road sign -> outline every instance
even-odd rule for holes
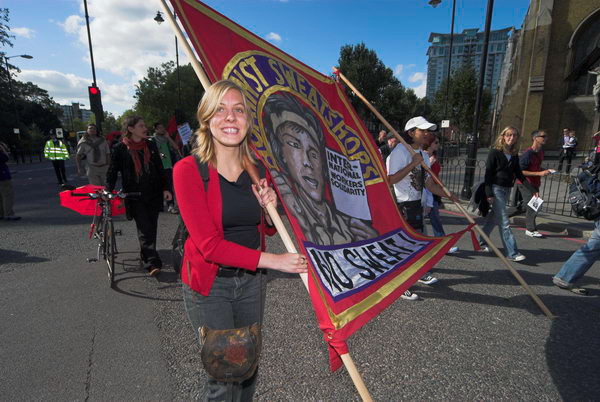
[[[62,128],[56,128],[55,131],[57,138],[63,138],[63,132]]]
[[[441,123],[441,128],[449,128],[450,126],[450,120],[442,120]]]

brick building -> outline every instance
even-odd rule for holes
[[[569,127],[576,130],[579,141],[578,150],[583,151],[591,148],[591,135],[598,130],[600,114],[595,112],[592,89],[597,77],[587,72],[600,65],[600,0],[531,0],[522,28],[509,45],[497,93],[496,106],[494,113],[493,131],[497,133],[505,126],[512,125],[524,132],[523,141],[529,142],[528,133],[539,128],[546,128],[549,132],[548,150],[558,149],[562,139],[562,128]]]

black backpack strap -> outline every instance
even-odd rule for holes
[[[201,177],[203,181],[205,193],[207,191],[209,179],[210,179],[209,174],[208,164],[205,162],[201,162],[198,157],[194,154],[194,160],[195,160]]]

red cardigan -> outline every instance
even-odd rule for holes
[[[177,197],[179,210],[189,232],[189,236],[184,247],[184,254],[181,272],[182,281],[198,293],[206,296],[210,293],[219,265],[240,267],[251,271],[256,271],[261,251],[242,246],[224,239],[224,233],[222,223],[222,200],[219,177],[217,170],[209,166],[209,178],[207,195],[204,190],[204,184],[193,156],[188,156],[177,163],[173,170],[174,189]],[[263,230],[259,224],[261,236],[266,232],[271,235],[275,230]]]

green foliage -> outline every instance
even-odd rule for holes
[[[88,128],[87,127],[90,122],[85,122],[78,118],[74,118],[71,122],[72,127],[72,131],[76,132],[80,131],[84,131]],[[92,116],[92,120],[94,118],[93,114]]]
[[[18,137],[12,133],[14,128],[20,128],[20,145],[26,147],[30,146],[37,147],[43,135],[47,135],[50,130],[61,126],[59,118],[62,112],[58,104],[49,96],[47,91],[30,82],[22,82],[17,80],[12,72],[19,70],[9,63],[7,72],[4,52],[0,52],[0,61],[2,65],[0,77],[0,139],[11,145],[18,143]],[[0,7],[0,45],[12,47],[11,39],[15,37],[9,34],[9,9]]]
[[[473,121],[476,99],[478,81],[476,72],[472,65],[468,64],[464,64],[452,74],[450,81],[450,87],[448,99],[448,112],[444,117],[444,108],[447,84],[447,80],[444,80],[436,94],[432,106],[434,118],[438,121],[442,119],[449,119],[453,126],[457,126],[462,133],[472,133],[473,129]],[[484,90],[482,100],[479,122],[480,129],[490,116],[491,95],[488,90]]]
[[[338,68],[361,93],[392,125],[401,129],[407,120],[417,115],[427,115],[429,110],[426,101],[418,98],[412,89],[406,89],[395,76],[392,70],[386,66],[378,57],[375,51],[368,49],[364,43],[354,45],[345,45],[341,47],[338,63]],[[361,118],[366,122],[376,120],[376,118],[356,95],[346,88],[346,92],[353,106]],[[379,121],[374,123],[379,126]]]
[[[102,126],[104,133],[109,133],[113,131],[117,131],[121,129],[119,122],[118,122],[116,117],[110,112],[104,111],[104,120],[102,124]]]
[[[139,81],[136,87],[135,97],[137,101],[134,109],[136,114],[141,115],[149,128],[155,122],[159,121],[166,125],[171,116],[180,108],[178,121],[182,122],[187,121],[194,126],[197,106],[204,92],[191,64],[178,67],[181,84],[181,107],[179,107],[178,84],[178,75],[174,62],[167,62],[157,68],[153,67],[149,68],[146,77]]]
[[[124,119],[129,116],[138,114],[135,110],[131,109],[126,109],[117,119],[117,124],[119,128],[119,130],[121,130]]]
[[[10,29],[8,24],[9,20],[9,8],[0,8],[0,45],[12,47],[13,45],[11,40],[15,36],[9,34],[9,29]]]

